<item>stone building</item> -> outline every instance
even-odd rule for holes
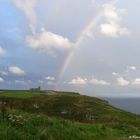
[[[41,87],[40,86],[36,88],[30,88],[30,91],[41,91]]]

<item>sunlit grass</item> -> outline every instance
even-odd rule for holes
[[[0,96],[3,97],[7,97],[20,98],[29,98],[39,96],[41,95],[41,92],[37,91],[33,92],[34,91],[2,91],[4,92],[0,93]]]

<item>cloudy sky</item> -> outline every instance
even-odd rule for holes
[[[43,89],[49,89],[75,91],[81,92],[84,94],[95,96],[133,97],[140,96],[140,28],[139,29],[140,21],[138,16],[139,10],[140,0],[87,0],[83,1],[79,0],[13,0],[0,0],[0,88],[9,89],[27,89],[31,87],[35,87],[40,85]]]

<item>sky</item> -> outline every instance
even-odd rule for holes
[[[140,27],[139,29],[140,21],[138,16],[139,10],[140,0],[88,0],[84,1],[78,0],[29,0],[0,0],[0,89],[28,89],[34,87],[41,86],[42,89],[62,90],[79,92],[83,94],[100,97],[140,97],[140,62],[139,64],[140,56],[139,54],[140,50]]]

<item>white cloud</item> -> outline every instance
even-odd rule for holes
[[[26,40],[29,47],[33,48],[34,49],[38,49],[42,51],[48,51],[46,52],[50,53],[56,50],[66,50],[72,48],[73,44],[73,43],[70,42],[69,39],[60,35],[50,32],[47,31],[43,28],[41,31],[41,32],[34,34],[36,35],[31,36],[27,36]]]
[[[112,72],[112,75],[115,76],[119,76],[119,74],[115,72]]]
[[[3,56],[6,52],[1,46],[0,49],[0,56]]]
[[[57,34],[47,31],[43,28],[41,28],[41,32],[37,33],[35,24],[37,21],[37,14],[35,10],[35,8],[37,5],[38,0],[14,0],[15,3],[18,8],[24,12],[28,19],[30,24],[29,25],[33,34],[33,35],[28,36],[26,37],[27,45],[32,48],[35,49],[39,49],[41,51],[47,51],[48,54],[55,55],[54,51],[57,50],[66,50],[72,47],[73,45],[74,44],[70,42],[68,38],[65,37],[58,34]]]
[[[130,81],[127,80],[122,77],[118,77],[117,80],[118,85],[123,86],[125,86],[130,84]]]
[[[16,66],[11,66],[13,67],[9,67],[9,72],[10,72],[16,75],[20,76],[25,75],[25,71],[20,68]]]
[[[85,78],[78,77],[74,79],[72,79],[69,83],[69,84],[78,85],[85,85],[87,83],[87,79]]]
[[[4,82],[4,80],[1,76],[0,79],[0,83]]]
[[[30,23],[31,24],[35,24],[37,17],[36,13],[34,9],[36,7],[37,1],[38,0],[14,0],[14,2],[18,8],[24,12],[28,19]]]
[[[116,79],[117,77],[117,81],[118,85],[122,86],[131,85],[139,85],[140,83],[140,78],[136,78],[135,80],[131,79],[130,80],[126,80],[124,77],[128,76],[129,72],[135,71],[139,69],[136,68],[136,66],[127,66],[125,70],[123,72],[119,73],[113,72],[112,74]],[[131,76],[130,74],[129,76]]]
[[[138,69],[134,66],[127,66],[126,72],[133,71],[137,70]]]
[[[28,46],[34,49],[37,49],[43,52],[44,51],[46,51],[48,54],[55,55],[54,51],[59,50],[65,50],[70,49],[73,45],[73,43],[69,41],[69,39],[65,37],[58,34],[57,34],[47,31],[43,28],[40,29],[42,30],[38,33],[37,34],[35,24],[37,21],[37,14],[35,10],[35,8],[37,5],[38,0],[14,0],[15,3],[18,8],[24,12],[28,19],[30,23],[30,25],[29,25],[33,34],[26,37],[26,41]]]
[[[64,82],[64,84],[69,83],[67,84],[79,85],[92,84],[96,85],[100,85],[105,86],[106,85],[110,85],[110,83],[104,80],[98,80],[94,78],[92,79],[90,79],[78,77],[73,79],[69,82]]]
[[[140,85],[140,78],[136,78],[132,83],[132,85]]]
[[[125,27],[121,27],[120,24],[120,22],[122,18],[122,14],[126,13],[126,9],[118,9],[112,4],[106,4],[103,6],[104,10],[104,17],[106,18],[107,22],[102,24],[101,23],[100,30],[102,34],[107,36],[110,37],[118,37],[123,35],[127,35],[129,34],[129,30]]]
[[[119,15],[120,12],[119,11],[113,4],[104,4],[103,7],[104,11],[104,15],[109,23],[113,23],[111,22],[115,23],[113,22],[118,22],[122,19],[121,18]]]
[[[45,77],[46,80],[54,81],[55,79],[55,77],[49,76]]]
[[[94,78],[95,79],[93,79],[89,81],[91,84],[98,85],[110,85],[110,83],[104,80],[98,80]]]
[[[102,24],[101,27],[101,33],[107,36],[112,37],[119,37],[120,36],[129,34],[129,33],[128,29],[124,27],[120,27],[120,25],[112,23],[108,23],[106,24]]]

